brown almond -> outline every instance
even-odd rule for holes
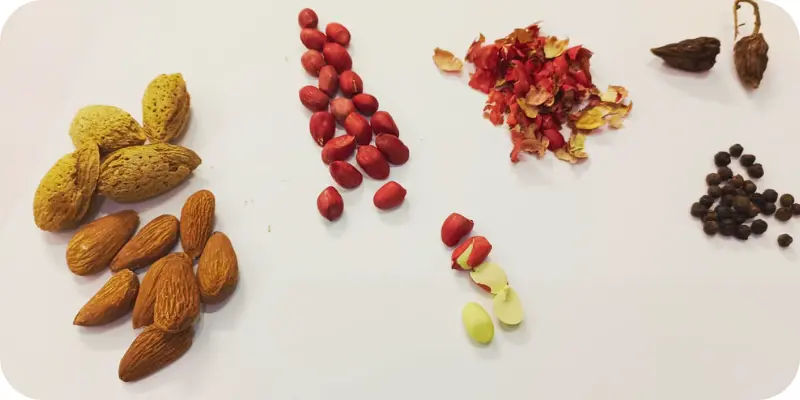
[[[124,270],[112,276],[100,290],[83,306],[74,319],[73,324],[81,326],[94,326],[103,325],[114,321],[130,312],[133,307],[139,288],[139,281],[137,275],[129,270]]]
[[[190,263],[175,263],[164,270],[156,283],[155,292],[155,302],[153,308],[153,325],[166,332],[174,333],[190,328],[199,313],[200,307],[200,297],[197,282]]]
[[[191,268],[192,262],[189,256],[184,253],[172,253],[156,261],[149,269],[142,280],[133,310],[132,317],[133,328],[136,329],[153,324],[154,305],[156,297],[156,287],[161,278],[166,270],[173,268],[180,268],[181,265],[185,265]]]
[[[82,227],[73,237],[68,244],[66,252],[67,265],[72,272],[78,275],[87,275],[96,273],[107,267],[117,253],[133,235],[139,223],[139,217],[135,211],[127,210],[102,217]]]
[[[202,302],[206,304],[214,304],[219,303],[227,299],[237,286],[239,277],[237,256],[228,237],[223,232],[215,232],[210,238],[198,262],[197,279]]]
[[[161,215],[150,222],[141,229],[128,243],[124,245],[111,262],[111,270],[115,272],[125,269],[135,270],[149,265],[167,254],[174,246],[178,240],[179,222],[177,218],[171,215]]]
[[[189,197],[183,207],[181,212],[180,225],[181,243],[184,250],[192,259],[196,259],[201,253],[212,231],[215,207],[215,197],[209,190],[200,190]]]
[[[191,346],[194,332],[190,329],[177,333],[172,334],[164,332],[153,326],[144,329],[130,346],[119,363],[118,375],[121,381],[128,382],[135,381],[145,377],[169,365],[186,353]]]

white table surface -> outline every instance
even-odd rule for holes
[[[4,28],[0,51],[0,116],[8,144],[0,162],[5,196],[0,196],[0,247],[6,264],[0,290],[4,313],[0,352],[4,374],[17,391],[41,399],[169,398],[372,399],[438,398],[655,399],[755,399],[777,395],[793,380],[800,359],[799,332],[800,276],[796,250],[777,251],[773,238],[782,231],[800,235],[795,223],[780,228],[775,220],[764,238],[746,243],[706,237],[688,216],[688,206],[702,191],[713,153],[737,141],[759,156],[767,172],[760,186],[797,191],[793,102],[800,84],[797,29],[787,14],[772,5],[763,4],[764,32],[771,46],[769,71],[755,94],[741,90],[732,67],[730,3],[726,1],[654,3],[623,0],[575,5],[547,2],[511,2],[508,7],[489,7],[479,1],[425,3],[425,12],[409,3],[381,5],[360,1],[292,3],[232,1],[223,9],[211,2],[176,0],[43,2],[22,8]],[[164,212],[177,213],[187,194],[204,187],[218,194],[218,229],[230,234],[240,258],[243,282],[229,303],[203,316],[192,350],[174,365],[141,382],[127,386],[116,379],[117,362],[135,335],[128,321],[97,331],[70,326],[74,313],[107,277],[74,278],[65,267],[62,254],[69,236],[38,233],[30,218],[30,199],[40,176],[71,146],[65,130],[76,109],[88,103],[114,103],[138,116],[141,91],[154,74],[183,71],[193,97],[194,118],[184,143],[205,159],[190,182],[165,197],[135,206],[145,221]],[[597,84],[625,84],[637,104],[626,128],[588,139],[589,162],[573,168],[551,157],[510,165],[507,132],[490,126],[479,115],[485,97],[467,87],[465,81],[440,76],[429,60],[433,46],[461,52],[479,30],[492,39],[541,18],[547,33],[565,35],[595,51],[592,70]],[[394,114],[413,159],[391,175],[409,189],[408,202],[394,213],[376,213],[369,199],[380,183],[370,182],[346,196],[345,218],[332,226],[319,220],[313,201],[330,180],[306,131],[308,113],[297,103],[297,88],[311,81],[301,69],[296,12],[305,4],[316,9],[323,23],[338,20],[352,29],[354,66],[385,109]],[[476,232],[488,236],[495,246],[491,259],[503,265],[525,302],[528,320],[517,332],[498,331],[491,348],[472,347],[460,328],[460,307],[467,301],[491,302],[448,267],[448,252],[438,241],[438,226],[450,211],[459,211],[476,220]],[[647,48],[699,34],[720,37],[724,46],[716,67],[706,76],[688,76],[664,69]],[[107,201],[102,212],[122,209]]]

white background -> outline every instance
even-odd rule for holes
[[[5,21],[10,14],[24,2],[23,0],[0,0],[0,20]],[[794,384],[783,393],[773,399],[783,400],[800,398],[800,380],[796,380]],[[796,22],[800,17],[800,2],[788,1],[772,1],[782,6],[793,16]],[[0,398],[14,400],[21,397],[13,393],[13,391],[4,380],[0,377]],[[45,385],[46,377],[40,377]]]

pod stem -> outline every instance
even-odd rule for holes
[[[754,27],[753,31],[750,35],[755,35],[759,33],[761,25],[760,10],[758,4],[753,0],[735,0],[733,9],[734,13],[734,17],[735,33],[734,39],[738,38],[739,32],[739,27],[742,26],[738,22],[738,12],[741,3],[745,3],[749,4],[753,7],[753,11],[755,18]]]

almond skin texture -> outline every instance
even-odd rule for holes
[[[332,114],[326,111],[320,111],[313,114],[309,122],[309,130],[313,139],[319,146],[323,146],[334,137],[336,126],[335,120]]]
[[[323,55],[319,51],[315,50],[307,50],[301,57],[301,63],[306,72],[314,76],[318,76],[321,68],[326,64]]]
[[[41,180],[34,196],[33,205],[33,211],[35,223],[42,231],[59,231],[76,227],[84,217],[90,206],[98,181],[100,173],[100,155],[98,147],[95,143],[90,142],[74,152],[63,157],[56,162]]]
[[[322,32],[316,29],[312,28],[306,28],[301,30],[300,37],[301,41],[308,49],[312,49],[318,51],[322,51],[324,45],[327,41],[327,36]]]
[[[155,300],[153,308],[153,325],[165,332],[176,333],[190,328],[199,314],[200,306],[200,295],[198,285],[191,264],[181,262],[170,266],[163,271],[156,284],[155,291]]]
[[[377,99],[373,96],[369,94],[361,93],[354,96],[352,100],[357,110],[362,114],[366,116],[371,116],[378,111],[379,107],[379,103]]]
[[[344,205],[343,200],[339,192],[334,187],[329,186],[319,194],[317,201],[318,210],[322,216],[330,221],[334,221],[340,218],[343,212]]]
[[[344,188],[349,189],[357,188],[363,182],[363,175],[350,163],[343,161],[335,161],[330,164],[329,171],[335,182]]]
[[[192,171],[198,167],[202,161],[196,153],[184,147],[163,143],[156,143],[147,145],[123,148],[109,155],[101,165],[97,191],[101,194],[115,201],[124,203],[141,201],[155,197],[167,192],[177,186],[189,177]]]
[[[371,117],[371,126],[376,136],[382,133],[391,134],[395,136],[399,136],[399,131],[393,119],[389,113],[385,111],[378,111]]]
[[[129,113],[117,107],[104,105],[90,105],[80,109],[72,120],[69,133],[76,148],[80,148],[88,142],[96,143],[99,147],[101,154],[107,154],[125,147],[144,144],[146,138],[140,125]]]
[[[124,269],[135,270],[147,266],[166,255],[174,246],[178,240],[179,226],[179,222],[177,218],[171,215],[162,215],[152,220],[146,225],[128,242],[124,245],[111,262],[110,268],[114,273]]]
[[[212,231],[214,218],[215,206],[215,197],[209,190],[200,190],[189,197],[186,201],[181,211],[180,226],[181,242],[184,252],[194,259],[200,256]]]
[[[377,180],[382,180],[387,178],[390,173],[390,168],[388,163],[380,151],[375,147],[371,145],[363,145],[358,147],[358,151],[356,156],[356,160],[359,165],[366,173],[370,177]]]
[[[340,161],[349,158],[355,150],[356,146],[355,137],[348,135],[343,135],[335,138],[326,143],[321,152],[322,161],[326,164],[330,164],[334,161]]]
[[[173,74],[162,74],[151,81],[146,90],[142,100],[143,114],[143,127],[144,133],[151,143],[159,143],[170,142],[182,136],[189,119],[190,107],[190,97],[182,74],[177,73]]]
[[[394,181],[388,182],[376,191],[373,200],[374,205],[379,209],[384,210],[388,210],[397,207],[403,203],[407,192],[401,185]]]
[[[357,113],[351,113],[345,118],[344,127],[347,134],[355,137],[356,141],[359,145],[367,145],[371,143],[373,134],[369,121],[361,115]]]
[[[334,97],[338,91],[339,81],[338,74],[333,66],[326,65],[320,69],[318,83],[318,88],[330,97]]]
[[[97,326],[106,324],[112,322],[125,315],[132,310],[139,288],[139,283],[137,275],[129,270],[124,270],[112,276],[102,288],[83,306],[74,319],[73,324],[80,326]]]
[[[184,253],[172,253],[156,261],[148,270],[142,280],[140,289],[133,308],[132,321],[134,330],[135,329],[153,324],[154,305],[156,297],[156,287],[162,276],[165,271],[172,268],[179,268],[183,265],[191,269],[192,261],[190,257]]]
[[[470,233],[474,226],[474,222],[460,214],[456,213],[451,213],[445,220],[441,229],[441,238],[444,244],[450,247],[457,245],[462,238]]]
[[[301,10],[298,16],[298,22],[301,28],[316,28],[318,25],[318,17],[314,10],[309,8],[305,8]]]
[[[350,114],[356,111],[354,106],[351,100],[343,97],[339,97],[334,99],[330,102],[330,111],[333,116],[338,123],[343,125],[345,118]]]
[[[316,87],[308,85],[300,89],[299,96],[301,103],[307,108],[312,111],[325,111],[328,109],[329,97],[322,91]]]
[[[206,247],[198,262],[197,279],[202,302],[206,304],[216,304],[224,301],[232,294],[238,283],[239,277],[237,256],[229,239],[224,233],[216,232],[210,238]]]
[[[352,97],[363,92],[363,82],[360,76],[356,73],[351,70],[349,70],[341,73],[339,77],[339,85],[341,90],[344,95],[348,97]]]
[[[178,359],[190,349],[194,332],[190,329],[174,334],[166,333],[151,325],[141,332],[128,349],[119,364],[118,375],[123,382],[132,382],[143,378],[165,367]]]
[[[348,29],[341,24],[335,22],[327,24],[325,32],[327,36],[330,41],[337,43],[345,47],[349,45],[351,39],[351,35]]]
[[[388,162],[394,165],[401,165],[406,163],[409,158],[409,149],[398,137],[390,134],[379,134],[375,139],[375,144],[376,146],[386,158]]]
[[[352,58],[344,47],[337,43],[328,42],[324,45],[322,54],[326,63],[333,66],[339,74],[352,68]]]
[[[112,259],[131,237],[134,233],[139,223],[139,217],[135,211],[127,210],[102,217],[82,227],[73,237],[67,246],[66,255],[67,264],[70,270],[77,275],[87,275],[99,272],[107,267]]]

